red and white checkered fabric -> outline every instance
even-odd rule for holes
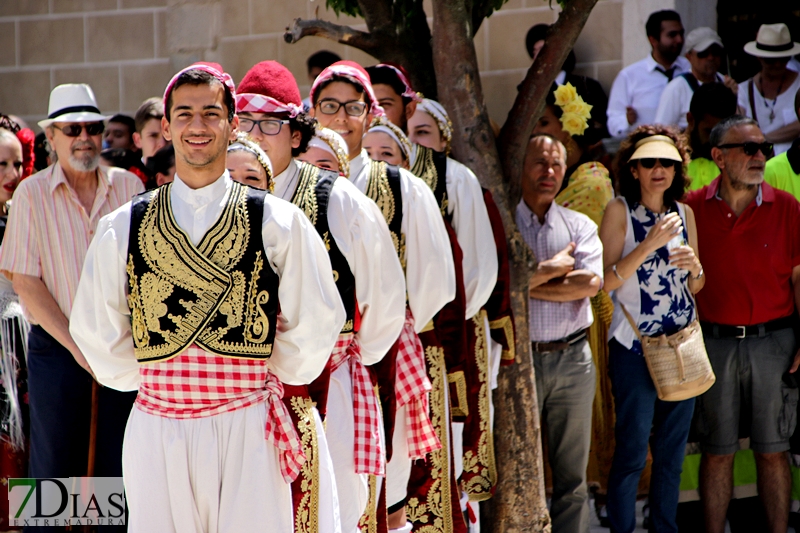
[[[291,103],[283,103],[274,98],[260,94],[250,93],[241,93],[236,95],[236,104],[237,112],[256,112],[272,114],[288,113],[290,118],[294,118],[303,110],[302,106],[298,106]]]
[[[360,346],[358,339],[351,333],[338,335],[337,348],[344,342],[348,343],[345,350],[334,350],[331,364],[333,372],[348,361],[352,384],[354,423],[354,449],[355,473],[385,476],[385,458],[381,441],[381,425],[379,416],[378,399],[367,368],[361,361]]]
[[[267,404],[265,439],[281,451],[280,460],[281,472],[285,481],[290,484],[297,476],[306,458],[294,425],[283,401],[283,386],[274,374],[269,371],[268,361],[222,357],[205,351],[194,344],[172,359],[140,365],[141,382],[136,401],[137,408],[147,413],[167,418],[184,419],[207,417],[244,408],[262,402]]]
[[[405,323],[399,338],[396,365],[396,396],[398,407],[407,405],[406,414],[406,421],[409,428],[408,437],[409,454],[412,459],[422,458],[428,453],[441,448],[441,444],[437,436],[429,416],[429,394],[432,388],[426,369],[424,350],[420,340],[414,329],[414,318],[407,307]]]

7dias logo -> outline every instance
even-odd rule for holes
[[[9,523],[10,527],[37,526],[100,525],[125,525],[126,504],[122,477],[77,477],[75,478],[8,478]]]

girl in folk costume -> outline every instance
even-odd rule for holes
[[[231,180],[225,168],[227,147],[237,127],[234,82],[216,64],[197,63],[177,73],[166,88],[162,133],[176,147],[176,181],[139,196],[102,220],[86,257],[69,330],[89,362],[99,382],[110,388],[139,391],[126,431],[122,461],[132,532],[255,531],[265,529],[282,533],[294,532],[290,483],[297,477],[306,459],[300,439],[283,400],[283,384],[310,384],[324,369],[346,316],[333,279],[319,274],[332,268],[323,243],[299,208]]]
[[[29,325],[23,315],[19,300],[9,280],[0,273],[0,384],[2,388],[0,402],[0,477],[3,484],[7,485],[8,478],[26,477],[27,473],[27,458],[26,443],[28,435],[27,375],[25,350]],[[21,180],[32,172],[33,160],[27,155],[32,152],[34,135],[30,129],[22,129],[9,118],[3,115],[0,119],[0,238],[1,243],[12,195]],[[0,508],[0,531],[8,531],[8,500],[4,499]]]
[[[607,166],[609,158],[596,138],[586,137],[591,108],[570,83],[560,86],[553,85],[553,91],[547,95],[545,111],[534,128],[534,133],[547,133],[561,141],[567,149],[567,168],[561,191],[554,201],[561,205],[589,216],[599,227],[607,205],[613,197],[614,191]],[[593,436],[590,454],[587,479],[596,486],[595,499],[596,511],[601,521],[606,521],[605,496],[614,448],[614,407],[610,381],[608,377],[608,332],[614,308],[611,299],[605,291],[601,291],[591,299],[594,320],[589,330],[589,341],[597,371],[597,382],[593,412]],[[649,482],[649,468],[640,485],[645,493]]]
[[[322,126],[332,129],[341,135],[347,144],[350,158],[350,180],[378,204],[388,224],[398,257],[404,267],[408,301],[405,326],[396,344],[383,361],[372,368],[378,380],[383,408],[387,450],[390,455],[386,477],[386,503],[390,513],[389,527],[397,529],[406,527],[404,508],[412,458],[421,458],[441,446],[431,424],[428,413],[428,395],[431,385],[425,369],[425,357],[418,335],[445,304],[453,299],[455,292],[455,272],[447,236],[435,198],[426,184],[403,169],[370,159],[362,144],[362,137],[373,116],[382,115],[367,74],[361,66],[353,62],[341,61],[330,66],[319,75],[311,89],[312,111]]]
[[[377,494],[378,485],[367,476],[381,476],[386,472],[378,402],[367,366],[381,361],[403,328],[405,288],[401,266],[395,253],[388,227],[376,205],[340,174],[347,171],[347,163],[337,162],[338,172],[324,169],[294,159],[313,143],[315,129],[302,126],[315,122],[302,112],[299,90],[291,72],[273,60],[256,64],[241,81],[237,105],[240,117],[261,147],[269,154],[275,168],[274,194],[300,207],[325,242],[331,262],[330,276],[335,279],[347,316],[324,375],[309,385],[306,391],[292,390],[294,398],[312,398],[323,416],[327,410],[326,431],[339,500],[342,531],[355,533],[371,493]],[[329,526],[320,513],[318,529],[325,532]],[[307,492],[307,486],[294,493]],[[317,531],[312,526],[303,531]],[[304,516],[298,509],[297,518]],[[325,498],[320,491],[320,503]]]
[[[247,133],[239,131],[237,135],[237,140],[229,145],[227,151],[227,170],[234,181],[260,189],[272,191],[274,187],[272,180],[273,173],[271,163],[265,152],[251,139]]]
[[[467,321],[467,337],[468,347],[462,373],[451,372],[449,378],[456,386],[451,388],[451,404],[453,408],[453,442],[456,478],[462,494],[461,508],[469,518],[471,531],[479,527],[479,507],[472,502],[488,499],[496,482],[496,469],[493,450],[491,389],[495,386],[499,365],[514,363],[514,349],[513,320],[510,307],[508,257],[502,220],[488,190],[481,190],[480,200],[482,209],[473,207],[473,187],[481,188],[474,174],[466,167],[447,157],[448,194],[452,190],[456,198],[453,222],[464,250],[464,265],[469,264],[468,256],[478,257],[471,262],[476,266],[484,264],[483,256],[492,252],[494,260],[487,268],[497,265],[496,281],[488,298]],[[408,129],[416,151],[421,152],[422,146],[449,155],[452,135],[452,125],[445,109],[436,101],[423,98],[418,101],[415,112],[408,122]],[[485,279],[475,279],[475,267],[470,280],[470,269],[465,266],[464,275],[467,287],[468,301],[467,314],[473,311],[469,304],[475,302],[468,294],[480,294],[483,300]],[[487,244],[484,234],[487,228],[493,237]],[[485,225],[475,223],[482,220],[484,210],[487,218]],[[465,223],[463,213],[470,213],[470,220]],[[453,205],[453,199],[448,196],[448,208]],[[466,399],[458,399],[459,391]]]
[[[305,152],[298,157],[299,160],[323,169],[334,171],[344,178],[349,179],[349,154],[347,145],[342,137],[334,131],[327,128],[317,128],[313,138],[309,141],[308,148]]]

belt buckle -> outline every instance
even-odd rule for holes
[[[735,326],[740,332],[735,337],[735,338],[740,339],[742,339],[746,337],[746,326]]]

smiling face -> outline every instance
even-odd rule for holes
[[[21,144],[11,132],[3,131],[0,135],[0,204],[4,204],[10,200],[20,180],[23,160]]]
[[[386,133],[378,131],[376,132],[368,132],[364,137],[363,146],[367,151],[371,159],[378,161],[384,161],[390,164],[406,168],[408,163],[400,147],[394,139]]]
[[[331,170],[336,172],[340,171],[338,159],[331,153],[321,148],[313,146],[298,157],[299,160],[321,168]]]
[[[228,110],[225,104],[225,89],[221,83],[215,82],[210,84],[192,85],[182,85],[171,92],[170,122],[164,117],[162,121],[162,133],[165,139],[172,142],[175,150],[177,174],[182,177],[199,172],[208,172],[209,176],[219,177],[224,171],[225,167],[227,144],[235,137],[234,130],[238,125],[238,117],[234,117],[233,123],[228,122]]]
[[[250,152],[243,150],[228,151],[227,158],[227,168],[233,180],[262,190],[266,190],[268,185],[267,176],[265,169],[259,162],[255,155]]]
[[[437,123],[433,117],[428,113],[417,107],[417,110],[408,122],[409,140],[412,142],[439,152],[445,151],[446,147],[446,139],[442,136]]]
[[[345,110],[345,106],[341,105],[336,113],[331,115],[320,113],[319,104],[326,100],[332,100],[342,104],[353,101],[366,102],[365,94],[358,91],[352,83],[341,81],[333,81],[320,90],[315,107],[309,113],[316,118],[321,127],[328,128],[340,134],[347,144],[351,160],[360,155],[362,148],[362,139],[367,126],[373,120],[368,108],[359,116],[348,115]]]
[[[566,165],[565,159],[566,155],[560,143],[548,137],[542,136],[530,139],[523,164],[522,183],[522,189],[523,197],[529,206],[552,202],[559,191],[563,182]]]

